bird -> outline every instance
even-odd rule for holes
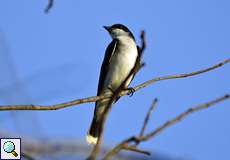
[[[138,46],[132,33],[125,25],[121,24],[114,24],[110,26],[104,26],[104,29],[108,32],[112,39],[111,43],[107,47],[105,52],[104,59],[101,66],[99,81],[97,92],[97,97],[106,93],[114,93],[127,78],[124,88],[128,88],[128,86],[131,82],[134,77],[134,74],[130,75],[130,79],[128,77],[131,71],[134,67],[138,58]],[[103,100],[98,100],[95,104],[94,114],[92,122],[89,130],[86,137],[86,141],[90,144],[96,144],[101,133],[100,128],[103,124],[102,123],[102,118],[105,113],[105,110],[109,103],[109,99],[101,99]],[[114,103],[120,98],[118,98],[112,103]]]

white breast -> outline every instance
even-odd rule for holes
[[[136,45],[134,40],[131,38],[127,36],[119,36],[121,37],[117,37],[119,41],[118,47],[111,61],[109,68],[109,70],[106,76],[104,87],[104,88],[106,91],[108,87],[112,89],[114,91],[118,88],[128,75],[133,68],[135,64],[138,53]],[[131,81],[131,80],[132,79],[128,80]],[[129,81],[128,84],[130,83]]]

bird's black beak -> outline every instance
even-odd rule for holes
[[[103,26],[105,30],[107,30],[110,34],[110,26]]]

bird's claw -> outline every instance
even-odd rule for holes
[[[135,91],[135,89],[131,87],[131,88],[126,89],[130,92],[127,94],[131,97],[132,97]]]

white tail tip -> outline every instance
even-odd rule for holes
[[[86,140],[88,144],[92,144],[95,145],[97,143],[98,139],[97,137],[94,137],[88,134],[87,133]]]

